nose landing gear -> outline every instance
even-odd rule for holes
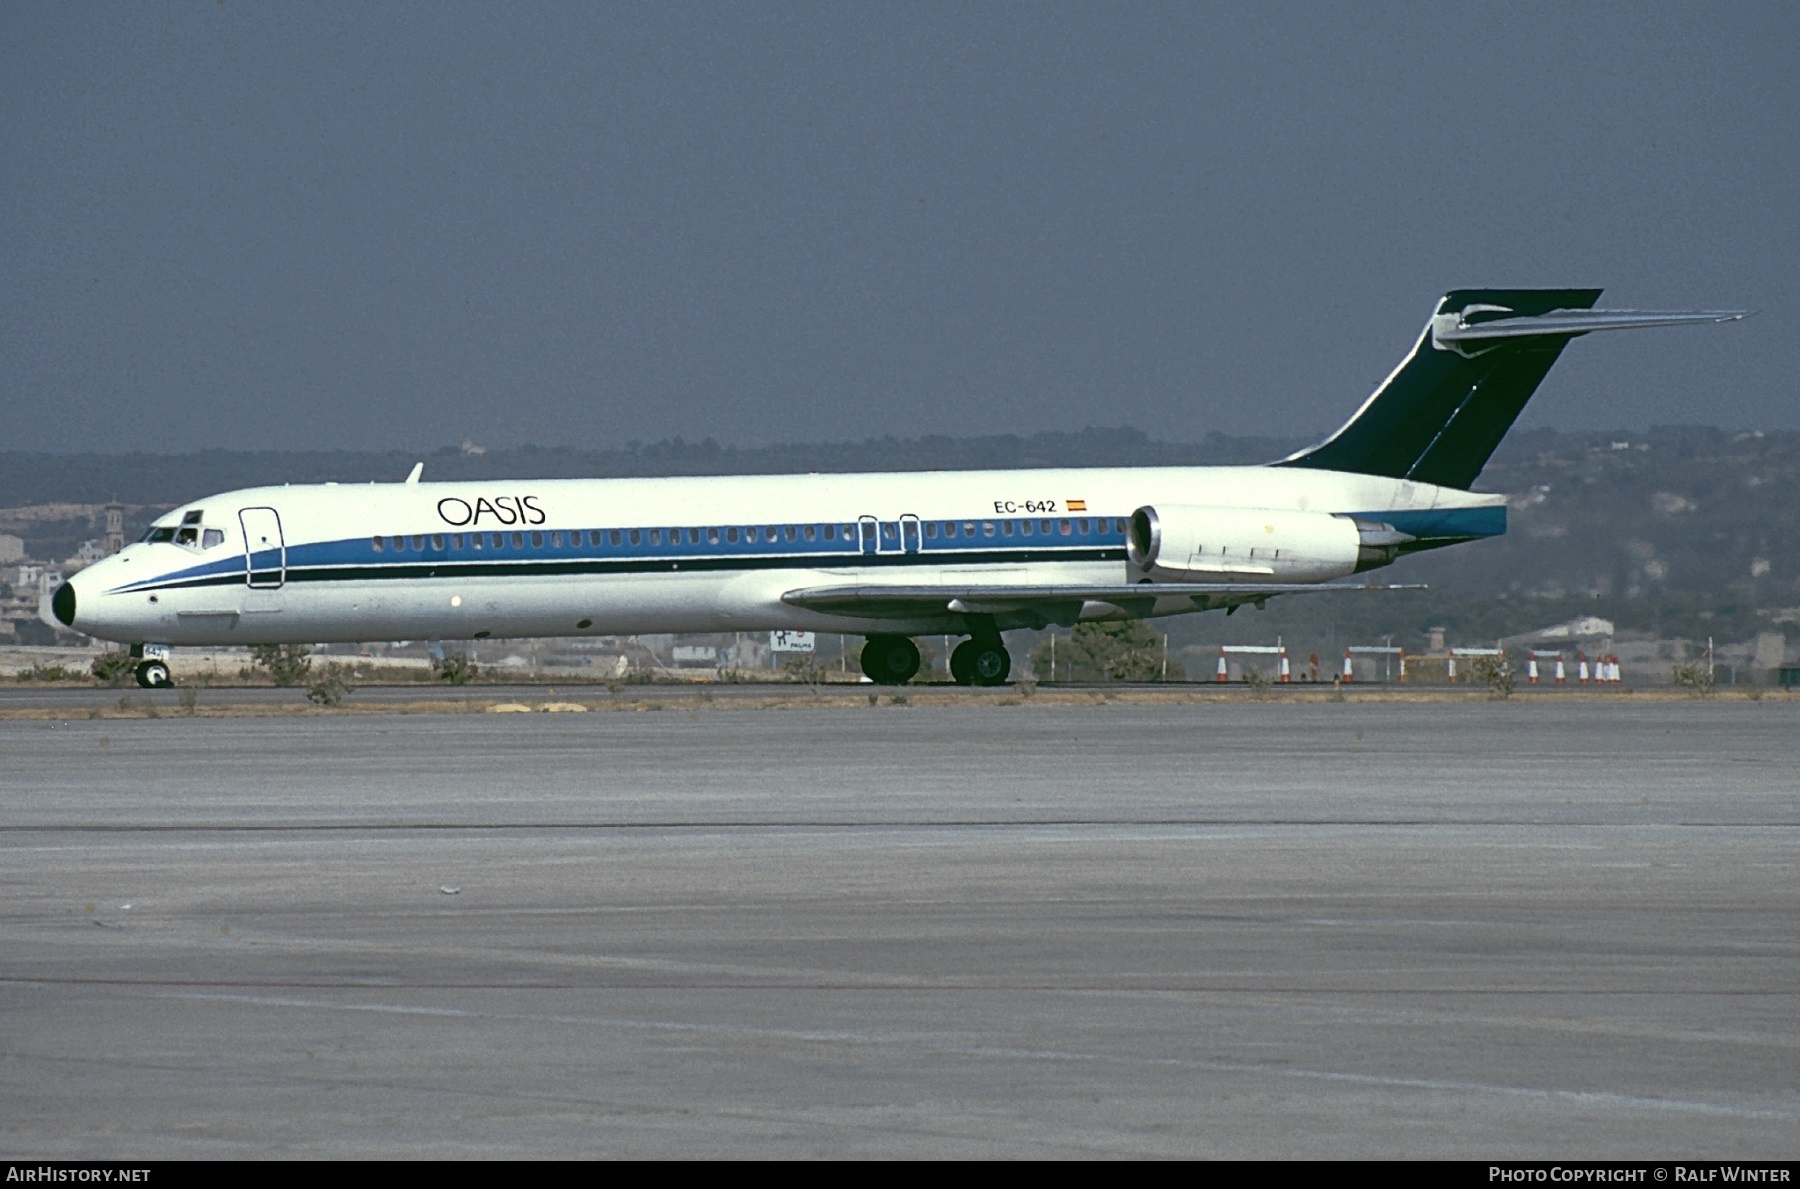
[[[135,668],[135,678],[138,685],[145,689],[167,688],[174,684],[171,672],[167,662],[171,651],[169,645],[144,643],[132,645],[129,650],[131,656],[139,661]]]
[[[149,689],[165,688],[173,685],[172,675],[167,664],[159,660],[147,660],[140,663],[135,670],[135,676],[138,686]]]

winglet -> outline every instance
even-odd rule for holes
[[[405,485],[416,485],[420,480],[423,469],[423,461],[415,463],[415,464],[404,481]]]

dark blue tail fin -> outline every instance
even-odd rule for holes
[[[1599,289],[1537,290],[1468,289],[1445,294],[1412,352],[1344,426],[1324,442],[1276,464],[1385,476],[1468,490],[1568,341],[1590,331],[1730,320],[1746,315],[1735,310],[1668,313],[1593,310]]]

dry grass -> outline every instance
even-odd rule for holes
[[[652,696],[521,698],[422,699],[400,702],[350,699],[335,708],[307,703],[297,695],[293,703],[202,702],[189,710],[127,696],[115,704],[94,707],[0,708],[0,720],[289,718],[388,715],[591,712],[596,713],[637,713],[673,710],[721,712],[888,708],[1009,709],[1044,706],[1253,704],[1270,707],[1293,703],[1336,702],[1331,687],[1282,688],[1254,700],[1240,691],[1224,692],[1191,688],[1058,691],[1041,687],[1028,699],[1010,691],[978,693],[911,687],[896,700],[885,690],[873,699],[811,694],[802,688],[729,698],[703,697],[700,689]],[[1485,701],[1483,690],[1364,688],[1343,689],[1342,703],[1439,703]],[[1653,691],[1581,690],[1515,696],[1513,703],[1578,700],[1689,701],[1686,691],[1659,689]],[[1749,693],[1724,690],[1711,701],[1761,701]],[[229,697],[227,689],[208,690],[210,698]],[[1764,692],[1770,700],[1783,700],[1794,695]]]

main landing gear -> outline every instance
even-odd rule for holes
[[[956,682],[965,685],[999,685],[1005,683],[1010,673],[1010,656],[999,639],[989,641],[970,639],[957,646],[952,652],[949,663],[951,675]]]
[[[920,668],[920,653],[911,639],[901,636],[869,636],[862,650],[861,663],[864,672],[875,684],[900,685],[912,680]]]
[[[996,633],[967,640],[953,650],[949,662],[951,675],[958,684],[991,686],[1005,684],[1010,674],[1010,656]],[[918,647],[908,637],[879,635],[868,637],[861,654],[863,672],[875,683],[885,685],[901,685],[911,680],[921,667]]]

